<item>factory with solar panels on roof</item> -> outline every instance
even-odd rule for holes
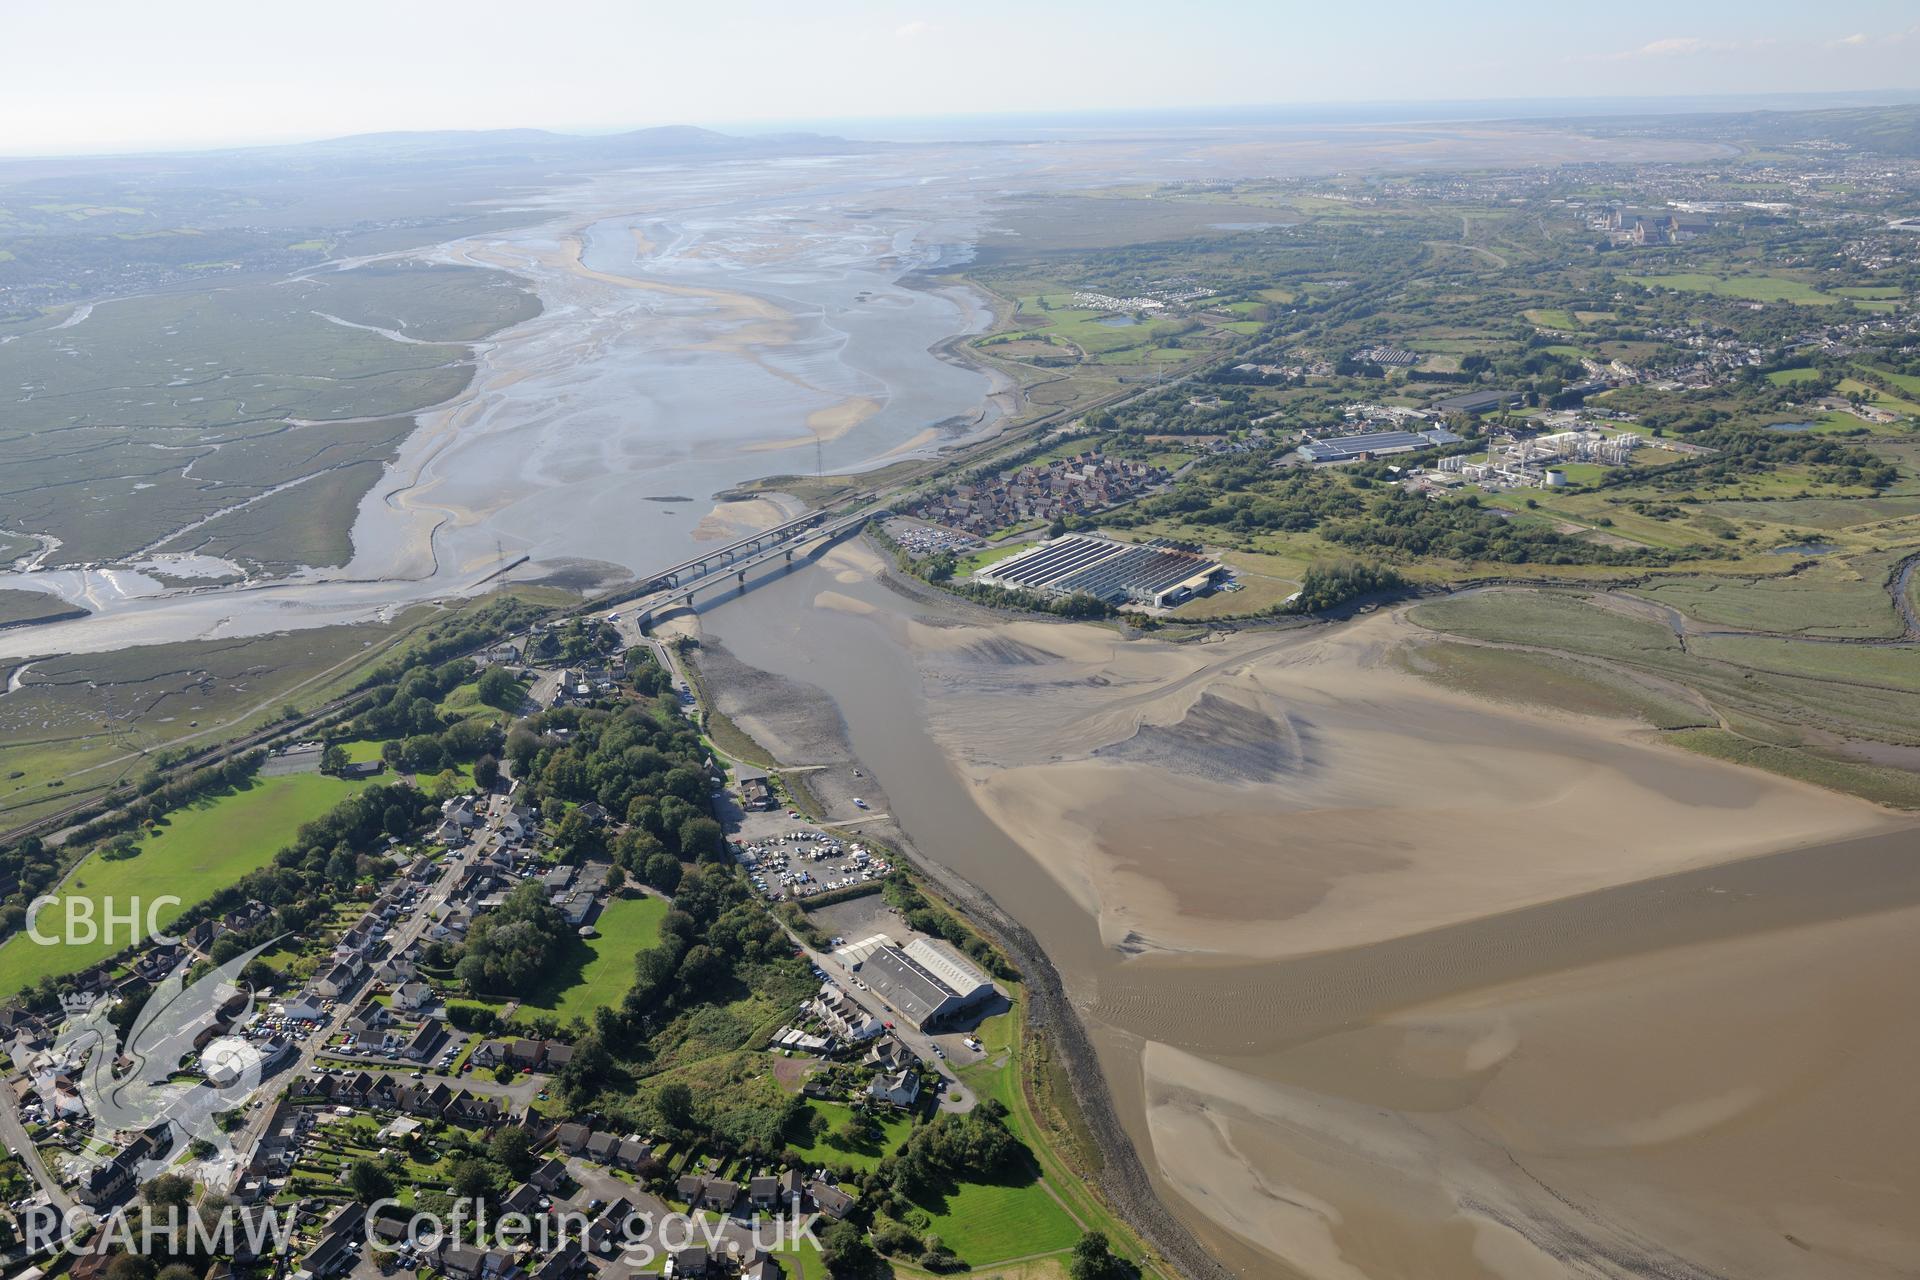
[[[1135,545],[1089,535],[1071,535],[1051,540],[989,566],[974,575],[975,581],[1010,589],[1032,591],[1055,596],[1089,595],[1113,605],[1129,603],[1162,607],[1174,606],[1216,585],[1229,574],[1226,567],[1191,547],[1163,539]]]

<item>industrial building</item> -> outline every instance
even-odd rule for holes
[[[1457,474],[1472,482],[1550,488],[1565,486],[1568,476],[1558,463],[1579,462],[1618,466],[1630,464],[1634,449],[1643,443],[1639,436],[1625,431],[1605,431],[1592,425],[1526,439],[1503,438],[1491,443],[1484,460],[1475,460],[1469,455],[1457,455],[1441,458],[1437,470]]]
[[[833,953],[845,968],[918,1030],[938,1029],[996,994],[992,982],[953,947],[937,940],[917,937],[902,950],[885,935],[875,935],[844,947]]]
[[[1323,439],[1310,439],[1299,446],[1299,451],[1308,461],[1319,464],[1345,462],[1426,449],[1461,442],[1462,436],[1441,428],[1432,428],[1416,432],[1396,430],[1369,432]]]
[[[1134,545],[1087,535],[1070,535],[1042,543],[1034,548],[992,565],[973,576],[977,581],[1010,589],[1035,591],[1058,596],[1087,594],[1112,604],[1133,603],[1163,607],[1179,604],[1227,575],[1226,567],[1191,548],[1163,540]]]
[[[1463,393],[1435,400],[1429,407],[1436,412],[1477,415],[1496,409],[1517,409],[1524,406],[1525,398],[1522,393],[1511,391],[1488,390]]]

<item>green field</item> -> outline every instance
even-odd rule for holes
[[[1810,367],[1798,367],[1778,370],[1767,375],[1768,381],[1777,386],[1789,385],[1816,380],[1820,375],[1820,371]]]
[[[1579,329],[1583,327],[1571,311],[1565,308],[1550,307],[1529,309],[1523,312],[1524,318],[1535,325],[1555,330],[1570,331]]]
[[[1679,272],[1654,275],[1624,275],[1620,277],[1623,282],[1656,289],[1703,293],[1755,302],[1789,302],[1805,305],[1833,305],[1836,299],[1797,279],[1773,275],[1732,275],[1702,272]]]
[[[638,952],[658,944],[660,926],[668,911],[668,901],[655,895],[618,897],[607,903],[595,925],[598,934],[590,939],[572,937],[540,990],[521,997],[518,1014],[551,1014],[564,1022],[576,1017],[590,1022],[596,1010],[618,1004],[634,982],[634,959]]]
[[[1911,395],[1920,396],[1920,376],[1875,368],[1875,373],[1903,391]]]
[[[788,1148],[810,1165],[833,1167],[845,1166],[858,1171],[870,1170],[878,1165],[881,1159],[895,1151],[906,1139],[913,1127],[912,1118],[902,1115],[886,1115],[879,1118],[883,1137],[868,1146],[857,1148],[834,1145],[832,1134],[852,1113],[852,1108],[844,1104],[814,1100],[809,1105],[828,1125],[828,1134],[806,1146],[790,1144]]]
[[[1106,1234],[1116,1249],[1137,1262],[1146,1261],[1133,1242],[1133,1233],[1090,1188],[1087,1172],[1062,1154],[1069,1144],[1081,1159],[1098,1160],[1096,1142],[1081,1122],[1071,1098],[1071,1087],[1059,1069],[1058,1059],[1045,1059],[1034,1073],[1047,1079],[1054,1104],[1049,1121],[1043,1124],[1022,1081],[1029,1055],[1044,1048],[1022,1034],[1026,998],[1018,983],[1008,983],[1013,1009],[984,1021],[976,1031],[987,1054],[983,1061],[956,1071],[981,1101],[995,1100],[1007,1109],[1007,1125],[1035,1154],[1045,1186],[1066,1206],[1069,1218]],[[1149,1280],[1173,1274],[1149,1263],[1143,1270]]]
[[[356,788],[356,784],[315,773],[256,779],[244,788],[200,801],[163,819],[159,828],[139,841],[137,857],[111,861],[96,852],[80,865],[58,896],[80,896],[94,901],[98,919],[109,902],[122,913],[135,902],[169,894],[183,903],[156,913],[156,923],[164,927],[186,909],[265,864],[290,841],[300,826],[321,816]],[[23,932],[0,946],[0,991],[13,992],[46,976],[59,976],[80,970],[120,950],[130,939],[40,946]],[[65,911],[57,903],[42,914],[38,932],[57,936],[64,933]]]
[[[1672,735],[1672,740],[1702,754],[1861,796],[1877,803],[1908,809],[1920,808],[1920,778],[1908,771],[1834,759],[1818,753],[1756,741],[1719,729],[1691,729]]]
[[[963,1183],[937,1201],[921,1205],[929,1220],[925,1234],[936,1234],[975,1269],[1011,1259],[1070,1248],[1079,1238],[1081,1229],[1039,1181],[1022,1185]]]

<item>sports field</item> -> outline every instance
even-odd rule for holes
[[[255,779],[245,788],[204,799],[163,819],[158,829],[139,840],[134,857],[113,860],[96,851],[83,862],[56,896],[91,899],[97,920],[102,920],[109,905],[120,915],[157,897],[170,895],[181,900],[155,913],[153,923],[162,929],[188,908],[265,864],[290,841],[300,826],[321,816],[360,785],[314,773]],[[22,931],[0,946],[0,992],[12,993],[43,978],[77,972],[122,949],[131,940],[124,936],[40,945]],[[44,936],[66,938],[67,909],[57,903],[43,910],[36,930]],[[139,906],[144,926],[146,907]]]

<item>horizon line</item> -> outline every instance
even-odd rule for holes
[[[546,124],[416,127],[275,135],[270,137],[184,140],[104,144],[97,148],[0,151],[0,161],[137,159],[147,157],[213,155],[415,135],[477,135],[524,132],[563,138],[603,138],[662,130],[697,130],[740,139],[816,131],[824,126],[886,126],[901,130],[929,126],[1025,122],[1028,129],[1043,128],[1046,122],[1094,122],[1102,119],[1202,123],[1193,117],[1212,117],[1227,125],[1236,117],[1286,112],[1357,112],[1405,109],[1477,108],[1460,116],[1432,115],[1419,119],[1372,118],[1370,124],[1436,124],[1465,119],[1537,122],[1586,118],[1582,113],[1509,115],[1486,114],[1506,108],[1588,105],[1663,104],[1669,109],[1645,112],[1654,115],[1714,114],[1712,103],[1731,114],[1762,113],[1779,108],[1739,103],[1829,101],[1832,109],[1845,109],[1847,103],[1884,107],[1920,103],[1920,88],[1722,92],[1707,94],[1589,94],[1561,96],[1339,99],[1144,107],[1117,106],[935,113],[897,116],[756,117],[701,124],[683,121],[604,126]],[[931,135],[913,140],[935,142],[943,139]],[[845,137],[850,142],[887,140]],[[1260,122],[1243,118],[1242,127]],[[1327,124],[1363,122],[1327,120]]]

